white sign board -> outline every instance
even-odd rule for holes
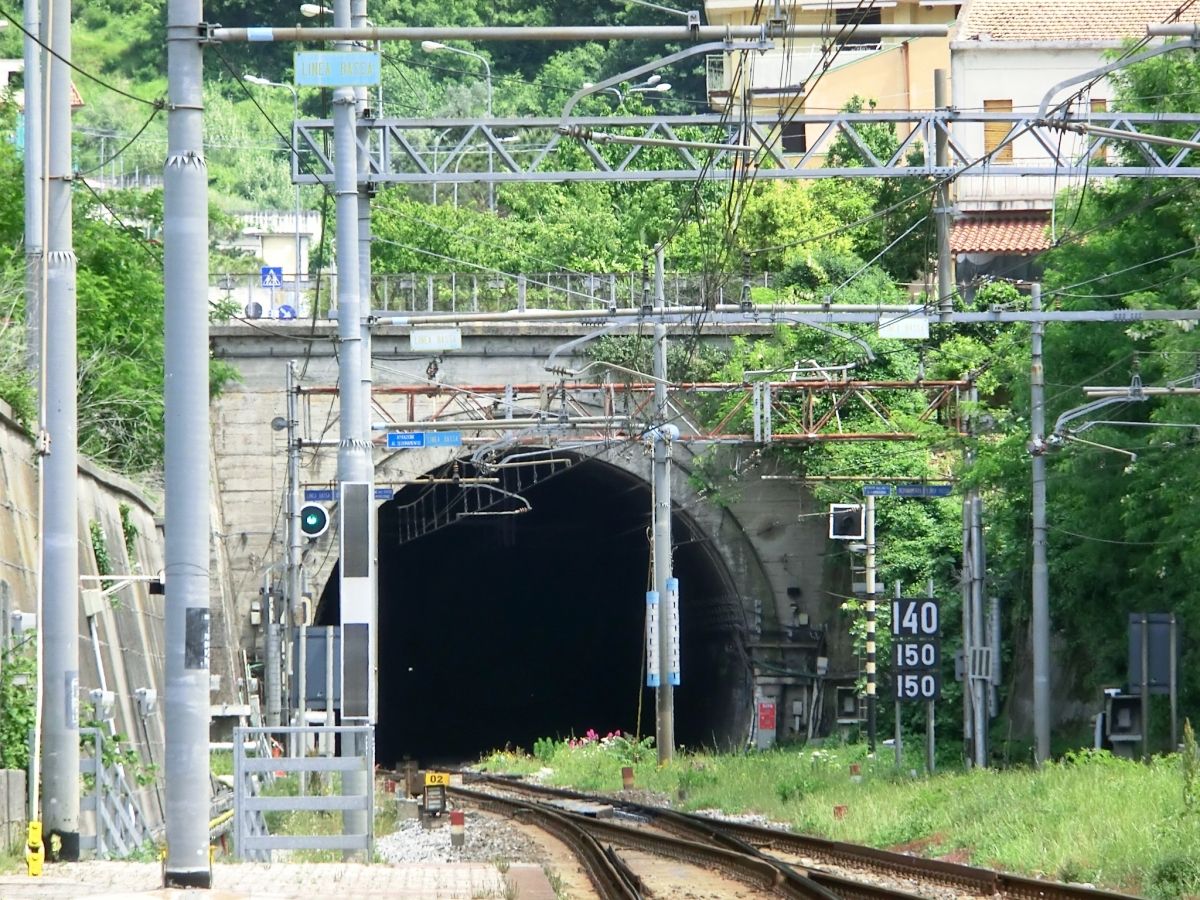
[[[881,313],[878,326],[878,333],[881,338],[923,340],[929,338],[929,321],[925,311],[925,307],[920,305],[908,306],[906,313]]]
[[[414,328],[410,334],[410,347],[411,351],[430,352],[437,352],[447,350],[460,350],[462,345],[461,330],[456,327],[434,327],[430,328]]]

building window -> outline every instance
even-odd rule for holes
[[[1105,113],[1108,111],[1106,99],[1096,99],[1094,98],[1090,100],[1090,109],[1092,113]],[[1107,161],[1107,154],[1105,146],[1100,146],[1091,154],[1091,162],[1102,164]]]
[[[843,44],[864,49],[878,49],[881,41],[876,37],[858,37],[853,34],[853,29],[860,25],[878,25],[882,24],[880,9],[868,6],[848,9],[834,9],[836,25],[845,27],[848,34]]]
[[[999,147],[1011,129],[1012,122],[1002,121],[988,122],[984,123],[984,149],[986,154],[990,154]],[[1012,99],[1004,100],[984,100],[984,112],[1000,112],[1011,113],[1013,109]],[[990,157],[992,162],[999,163],[1013,163],[1013,147],[1011,142],[1004,145],[1000,150]]]
[[[806,130],[804,123],[788,122],[783,125],[780,132],[780,143],[785,153],[803,153],[807,151]]]

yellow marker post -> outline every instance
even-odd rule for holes
[[[30,821],[28,825],[25,855],[29,877],[41,877],[45,858],[45,849],[42,839],[42,825],[40,821]]]

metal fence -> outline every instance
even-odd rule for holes
[[[142,849],[155,838],[141,807],[136,790],[130,783],[123,766],[116,764],[105,767],[103,763],[106,735],[100,728],[79,728],[80,736],[90,740],[91,755],[80,754],[80,773],[91,779],[91,789],[81,798],[81,810],[94,812],[95,834],[80,834],[80,849],[93,851],[97,858],[125,858]]]
[[[643,304],[644,290],[642,273],[583,273],[561,271],[515,275],[503,273],[422,273],[374,274],[369,305],[375,313],[460,312],[503,312],[545,309],[635,308]],[[281,288],[263,288],[260,273],[225,273],[212,279],[209,299],[215,303],[226,299],[237,307],[247,307],[257,301],[265,317],[275,317],[279,305],[287,303],[301,317],[311,316],[314,308],[320,316],[336,305],[337,275],[324,274],[303,279],[298,284],[287,275]],[[668,273],[664,280],[665,301],[670,305],[738,302],[741,290],[740,278],[689,273]],[[773,275],[755,275],[755,286],[772,286]]]
[[[234,729],[233,744],[235,791],[235,853],[240,859],[270,862],[272,850],[324,850],[363,851],[370,859],[374,841],[374,732],[372,726],[241,726]],[[363,833],[324,835],[272,835],[267,828],[264,813],[302,811],[365,811],[366,829]],[[344,792],[335,795],[263,796],[259,788],[270,776],[295,772],[305,782],[309,773],[334,774],[360,772],[364,777],[364,793],[348,794]],[[261,748],[263,736],[278,735],[333,735],[345,742],[352,739],[362,755],[277,757],[248,748]]]

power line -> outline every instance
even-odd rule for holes
[[[33,42],[50,55],[76,72],[108,90],[131,100],[160,109],[165,107],[165,98],[150,100],[135,95],[117,87],[81,67],[54,50],[37,36],[26,29],[21,21],[5,8],[0,5],[0,15],[19,30],[28,39]],[[36,2],[36,0],[25,0],[25,2]]]

